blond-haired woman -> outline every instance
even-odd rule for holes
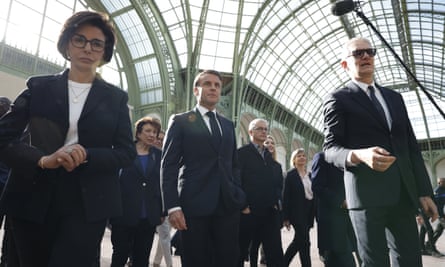
[[[313,226],[314,216],[314,205],[313,194],[311,188],[311,181],[308,173],[306,169],[307,159],[304,149],[300,148],[292,152],[290,163],[292,167],[287,173],[285,180],[283,199],[283,214],[284,224],[289,231],[291,224],[294,229],[294,237],[286,250],[284,257],[286,266],[288,266],[298,251],[300,253],[301,267],[311,267],[309,231]]]

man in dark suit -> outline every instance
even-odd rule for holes
[[[432,196],[432,187],[401,95],[394,91],[381,87],[374,82],[374,57],[376,53],[369,40],[362,38],[355,38],[348,41],[345,47],[341,64],[352,80],[345,87],[330,94],[324,103],[325,144],[324,145],[326,160],[345,170],[344,177],[347,203],[352,221],[358,240],[358,249],[363,262],[362,266],[389,267],[388,246],[391,256],[392,266],[422,266],[415,218],[416,208],[420,205],[424,212],[435,220],[438,216],[436,207],[430,196]]]
[[[197,100],[197,105],[193,110],[180,114],[174,115],[170,120],[165,139],[163,149],[161,168],[161,175],[164,209],[168,212],[171,225],[178,230],[182,230],[183,254],[185,265],[189,267],[228,266],[235,266],[239,257],[238,233],[240,210],[245,201],[245,196],[240,187],[239,177],[234,170],[237,161],[236,152],[236,143],[233,123],[215,112],[215,108],[220,98],[222,86],[222,78],[218,72],[211,70],[200,72],[195,78],[193,92]]]
[[[6,219],[5,221],[4,228],[4,232],[1,250],[0,263],[0,267],[5,267],[6,265],[7,251],[7,242],[8,236],[7,231],[8,233]],[[3,190],[9,175],[9,167],[4,164],[4,163],[0,161],[0,195]],[[11,101],[8,97],[0,96],[0,117],[4,116],[3,115],[9,111],[11,105]],[[0,213],[0,228],[5,218],[4,214]]]
[[[356,267],[354,259],[353,252],[356,248],[356,243],[354,231],[348,213],[346,203],[343,179],[343,172],[339,169],[325,161],[324,154],[325,153],[321,152],[314,155],[312,162],[311,174],[312,184],[312,189],[316,197],[317,225],[318,246],[320,255],[326,267],[334,267],[338,266],[347,267]]]
[[[250,143],[240,148],[238,151],[240,175],[242,187],[247,197],[247,202],[241,214],[240,233],[240,255],[238,267],[244,266],[244,259],[248,253],[249,245],[253,240],[257,240],[262,243],[266,257],[268,266],[275,267],[284,266],[283,254],[281,240],[281,222],[280,211],[282,199],[283,176],[282,172],[281,165],[273,159],[272,155],[264,145],[268,131],[268,122],[263,119],[255,119],[250,122],[248,129],[250,138]],[[257,262],[250,262],[251,267],[257,266]]]

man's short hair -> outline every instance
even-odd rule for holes
[[[249,130],[253,130],[253,129],[256,125],[257,123],[261,121],[266,123],[267,127],[269,125],[268,121],[264,119],[260,118],[255,118],[257,119],[253,119],[249,124],[248,130],[251,131]]]
[[[200,85],[200,81],[201,77],[205,74],[212,74],[218,77],[221,81],[222,83],[222,77],[220,73],[218,71],[214,70],[204,70],[200,72],[196,75],[196,76],[193,83],[193,87],[196,87]]]

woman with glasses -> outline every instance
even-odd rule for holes
[[[11,169],[11,175],[1,200],[2,208],[6,212],[10,225],[11,239],[15,244],[19,267],[50,267],[61,266],[90,267],[95,263],[98,250],[108,218],[121,215],[122,210],[118,174],[118,170],[132,163],[135,153],[127,104],[128,98],[127,94],[119,88],[106,82],[96,74],[96,69],[111,60],[115,41],[114,29],[107,17],[99,13],[87,11],[83,11],[74,14],[65,22],[58,40],[57,48],[64,58],[70,62],[70,67],[60,74],[32,77],[27,81],[26,88],[15,101],[10,112],[0,119],[0,160],[5,162]],[[29,132],[31,143],[20,142],[19,138],[25,129]],[[10,263],[8,257],[8,266],[17,266]]]

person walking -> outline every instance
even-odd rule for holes
[[[285,179],[283,198],[283,217],[284,225],[289,231],[292,225],[294,232],[294,236],[287,248],[284,255],[285,262],[285,266],[289,266],[294,257],[298,252],[302,267],[312,267],[310,255],[310,230],[313,226],[315,214],[315,206],[310,174],[307,170],[307,158],[304,148],[299,148],[292,152],[290,160],[291,169],[287,173]]]
[[[20,267],[91,267],[97,258],[97,252],[103,236],[108,218],[120,215],[122,211],[121,204],[118,170],[130,164],[136,155],[132,137],[127,92],[103,80],[96,72],[97,68],[111,60],[115,41],[114,28],[106,15],[92,11],[79,11],[68,18],[63,27],[58,40],[57,48],[64,58],[69,61],[70,68],[58,74],[33,77],[29,78],[26,84],[27,88],[17,97],[9,112],[0,118],[0,158],[12,171],[1,198],[1,209],[6,212],[10,229],[9,236],[14,241]],[[26,143],[19,140],[27,128],[31,142]]]
[[[398,93],[378,85],[374,78],[376,50],[366,38],[356,37],[346,42],[340,64],[352,80],[341,88],[330,93],[325,100],[323,106],[325,137],[324,148],[326,161],[344,170],[344,178],[347,204],[358,242],[358,250],[364,267],[385,267],[394,266],[415,267],[422,265],[415,215],[419,206],[423,212],[434,220],[438,217],[437,209],[431,197],[433,195],[432,186],[410,122],[402,96]]]
[[[111,267],[124,267],[131,254],[131,267],[144,267],[148,266],[156,226],[161,224],[163,218],[160,187],[160,173],[161,151],[154,146],[161,127],[159,121],[151,117],[147,116],[136,121],[135,126],[135,143],[137,156],[132,165],[121,170],[120,175],[121,194],[123,210],[123,215],[110,219],[111,229],[111,240],[113,248]]]
[[[311,172],[312,188],[315,195],[318,245],[320,258],[326,267],[353,267],[357,266],[355,261],[353,252],[357,250],[356,238],[348,212],[347,208],[342,171],[331,164],[328,164],[325,160],[323,151],[314,155],[312,162]]]
[[[281,237],[281,216],[283,177],[281,165],[273,159],[272,155],[264,145],[267,137],[268,129],[268,122],[260,117],[251,121],[248,128],[250,138],[250,142],[238,149],[240,175],[242,187],[247,197],[247,204],[241,212],[240,235],[240,255],[238,267],[244,266],[244,260],[249,252],[249,245],[255,240],[263,244],[267,260],[267,265],[273,267],[284,267]],[[250,263],[251,267],[257,267],[257,262],[252,260]],[[258,255],[258,248],[256,252]]]
[[[235,267],[239,256],[238,231],[241,209],[245,204],[245,195],[241,188],[239,176],[236,171],[237,162],[236,149],[236,140],[233,123],[216,112],[216,106],[220,99],[222,86],[222,76],[215,70],[204,70],[197,75],[193,83],[193,92],[197,101],[197,105],[193,110],[171,116],[164,140],[161,173],[163,202],[165,211],[168,211],[169,220],[172,226],[181,231],[182,242],[183,246],[182,257],[186,266],[191,267]]]

